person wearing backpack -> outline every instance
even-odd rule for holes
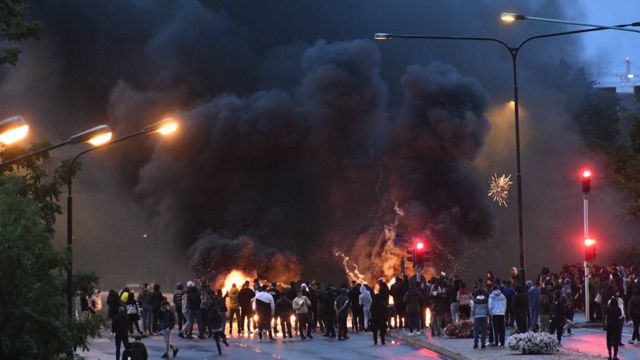
[[[636,287],[633,290],[632,295],[628,302],[628,313],[633,323],[633,332],[631,340],[629,342],[630,344],[634,344],[634,341],[640,341],[640,335],[639,331],[640,323],[640,289]]]
[[[460,288],[456,296],[456,298],[458,305],[458,311],[460,320],[469,320],[470,315],[472,296],[470,292],[467,288],[465,283],[461,283]]]

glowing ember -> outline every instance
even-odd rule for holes
[[[513,183],[510,179],[511,175],[507,176],[503,174],[502,176],[498,177],[497,174],[494,174],[490,182],[490,186],[488,194],[489,197],[500,206],[508,207],[506,201],[508,197],[509,193],[509,188]]]

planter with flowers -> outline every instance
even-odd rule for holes
[[[516,334],[509,337],[506,342],[508,348],[513,351],[520,352],[523,354],[548,354],[557,352],[559,348],[559,344],[556,338],[548,333],[544,332],[533,333],[533,331],[521,334]]]
[[[450,323],[445,327],[445,331],[446,335],[450,337],[461,338],[473,338],[473,322],[469,320],[463,320],[456,323]]]

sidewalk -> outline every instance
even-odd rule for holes
[[[539,359],[552,360],[607,359],[607,354],[605,333],[598,325],[598,328],[587,327],[581,328],[574,328],[572,336],[563,337],[561,351],[555,354],[543,355],[524,355],[511,351],[507,348],[491,347],[484,349],[473,349],[473,339],[456,339],[445,336],[432,338],[428,328],[426,334],[411,337],[406,335],[406,331],[392,330],[389,334],[395,338],[400,339],[416,347],[422,347],[438,353],[453,360],[467,360],[471,359],[486,360],[492,360],[502,358],[511,358],[520,360]],[[625,326],[622,339],[626,346],[620,348],[619,358],[627,360],[640,359],[640,344],[630,345],[626,343],[631,337],[631,327]],[[509,332],[508,328],[507,337]]]

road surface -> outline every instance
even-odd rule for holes
[[[219,357],[213,339],[197,340],[185,340],[175,336],[175,343],[180,348],[177,359],[196,359],[200,360],[223,359],[322,359],[400,359],[404,360],[433,359],[445,359],[437,354],[426,349],[413,348],[405,343],[391,338],[387,339],[387,345],[374,347],[371,335],[367,334],[350,334],[350,339],[346,341],[338,341],[317,336],[312,340],[301,340],[297,338],[292,342],[283,342],[281,338],[277,338],[276,342],[265,342],[261,343],[254,337],[247,338],[234,336],[229,339],[230,348],[223,348],[223,355]],[[92,340],[90,352],[77,352],[86,359],[115,359],[115,347],[113,337],[107,333],[103,333],[103,338]],[[149,353],[149,359],[160,359],[164,351],[161,335],[143,339]]]

